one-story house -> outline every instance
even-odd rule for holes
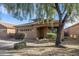
[[[46,20],[46,19],[42,21],[38,21],[30,23],[29,23],[18,25],[16,27],[16,32],[19,33],[24,33],[25,34],[25,38],[32,38],[30,39],[37,38],[46,38],[47,37],[47,33],[52,31],[57,28],[58,28],[59,24],[60,23],[56,20]],[[62,33],[63,33],[63,32],[62,31]],[[63,35],[62,36],[63,38]]]

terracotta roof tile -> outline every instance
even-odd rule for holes
[[[0,24],[7,28],[15,28],[15,25],[8,23],[4,22],[0,22]]]

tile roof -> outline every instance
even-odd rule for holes
[[[0,21],[0,24],[7,28],[15,28],[15,25],[8,23]]]
[[[17,25],[15,26],[17,27],[22,26],[26,26],[35,25],[36,24],[37,26],[38,22],[30,22],[32,23],[28,23]],[[54,23],[58,23],[58,20],[54,20]]]

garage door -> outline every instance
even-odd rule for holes
[[[7,36],[6,29],[0,29],[0,39],[4,39],[8,37]]]

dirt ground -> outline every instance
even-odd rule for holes
[[[69,48],[63,48],[49,47],[30,47],[26,48],[18,50],[7,50],[8,53],[18,56],[18,55],[21,56],[78,56],[79,54],[79,49]]]
[[[54,46],[54,42],[51,41],[47,41],[47,40],[39,40],[39,41],[37,41],[35,40],[35,41],[34,40],[32,41],[32,40],[29,40],[29,41],[28,40],[26,44],[27,44],[27,47],[23,49],[18,49],[18,50],[15,50],[10,48],[10,49],[0,49],[0,56],[78,56],[79,55],[79,40],[73,40],[71,41],[71,40],[66,40],[66,41],[64,41],[62,44],[67,48],[58,48]],[[11,41],[12,44],[14,44],[12,42],[14,42],[14,41]],[[5,43],[6,41],[2,41],[3,42]],[[1,41],[0,41],[1,42]],[[8,42],[9,42],[9,41]],[[10,43],[9,44],[10,44]]]

